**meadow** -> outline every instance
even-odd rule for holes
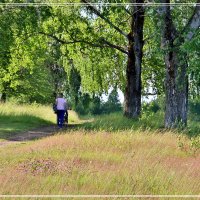
[[[0,147],[0,194],[107,194],[153,194],[196,195],[200,193],[200,175],[199,170],[200,156],[199,147],[200,141],[198,123],[192,131],[192,135],[188,136],[191,132],[178,130],[165,130],[162,126],[162,113],[142,118],[143,119],[137,121],[123,118],[121,114],[117,113],[95,117],[87,121],[81,120],[72,110],[69,115],[69,120],[73,127],[56,133],[52,136],[41,139],[24,142],[20,142]],[[1,120],[5,116],[9,116],[6,121],[1,122],[0,138],[8,139],[10,135],[35,127],[44,126],[54,126],[55,117],[50,107],[46,106],[30,105],[11,105],[0,105]],[[13,126],[13,121],[15,117],[21,120],[15,121]]]

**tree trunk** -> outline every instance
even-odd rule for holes
[[[134,6],[133,14],[132,18],[131,27],[131,31],[128,37],[129,42],[128,49],[128,59],[126,73],[126,79],[127,81],[125,93],[125,100],[124,115],[131,118],[139,117],[141,113],[141,88],[142,90],[141,83],[141,69],[143,50],[143,37],[144,15],[144,10],[142,6]],[[142,3],[145,1],[141,0],[135,0],[137,1],[133,3]]]
[[[3,91],[2,93],[1,100],[2,103],[5,103],[7,98],[6,92]]]
[[[177,79],[177,99],[178,117],[178,123],[184,126],[188,125],[187,124],[187,120],[188,104],[188,78],[187,71],[188,65],[186,60],[184,59],[188,56],[183,54],[179,59]]]
[[[180,58],[177,58],[177,53],[180,53],[173,50],[173,51],[169,53],[165,56],[166,72],[166,102],[165,123],[165,127],[167,128],[171,128],[179,126],[185,126],[187,125],[187,121],[188,99],[188,85],[187,66],[187,62],[180,63]],[[170,59],[170,53],[172,57]]]
[[[131,118],[132,117],[137,117],[140,115],[141,105],[141,90],[140,92],[141,84],[140,86],[141,79],[136,73],[135,59],[134,46],[134,41],[132,35],[129,34],[129,41],[128,54],[128,60],[126,72],[126,79],[127,81],[125,93],[125,100],[124,115]],[[138,82],[139,80],[139,84]]]
[[[166,75],[166,84],[165,82],[166,90],[166,100],[165,123],[165,128],[172,128],[181,125],[185,126],[187,123],[188,95],[188,78],[186,73],[187,69],[187,63],[185,60],[186,55],[182,55],[178,44],[174,45],[174,42],[177,37],[176,31],[173,25],[170,8],[169,6],[165,6],[165,12],[164,27],[162,45],[166,51],[165,57]],[[166,0],[165,3],[169,3],[170,1]]]
[[[2,86],[3,86],[2,94],[1,97],[0,101],[3,103],[5,103],[7,101],[7,97],[9,89],[9,84],[11,83],[5,82],[4,82]]]
[[[166,74],[166,81],[165,85],[166,89],[166,101],[165,120],[165,126],[166,128],[173,127],[175,124],[177,118],[178,112],[176,97],[176,81],[175,81],[177,73],[177,68],[175,64],[175,56],[174,52],[170,52],[165,55]]]

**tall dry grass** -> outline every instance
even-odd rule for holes
[[[179,147],[180,138],[173,133],[169,132],[162,134],[158,132],[153,133],[136,131],[123,132],[100,132],[79,130],[60,133],[61,134],[23,145],[15,145],[0,149],[0,156],[1,160],[0,171],[0,194],[199,194],[200,190],[200,175],[199,170],[200,156],[199,152],[195,152],[189,151],[190,145],[190,140],[184,137],[182,141],[189,150],[184,150]]]
[[[199,141],[200,137],[189,138],[182,133],[175,131],[163,130],[161,124],[162,118],[160,115],[154,116],[145,116],[138,120],[125,119],[122,115],[114,114],[105,116],[97,117],[76,129],[67,130],[56,135],[39,140],[5,146],[0,148],[0,194],[194,194],[200,194],[200,183],[199,162],[200,164]],[[51,108],[47,106],[29,105],[0,104],[0,118],[5,126],[0,125],[0,129],[5,131],[6,123],[14,130],[18,129],[29,128],[26,123],[30,122],[34,126],[41,125],[41,123],[55,123],[55,116]],[[69,122],[75,124],[82,123],[74,112],[70,110],[69,117]]]

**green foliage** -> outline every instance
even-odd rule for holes
[[[190,97],[194,98],[199,98],[200,94],[200,67],[199,69],[200,56],[199,51],[200,53],[200,30],[198,30],[193,40],[189,41],[186,42],[182,47],[182,51],[187,52],[188,56],[187,58],[188,60],[188,66],[189,64],[188,71],[189,81]]]
[[[109,113],[122,111],[122,107],[120,102],[117,90],[117,88],[114,88],[110,93],[108,97],[108,98],[107,102],[103,103],[102,107],[103,111],[103,113]]]
[[[69,95],[72,99],[73,104],[73,108],[77,108],[76,107],[78,104],[78,102],[80,95],[81,78],[81,77],[78,70],[73,66],[73,62],[72,65],[69,76]]]
[[[87,97],[87,102],[88,103],[84,104],[85,100],[82,96],[79,100],[79,102],[77,106],[76,105],[75,111],[79,113],[81,115],[89,115],[87,114],[93,115],[97,115],[102,113],[101,104],[100,98],[96,96],[97,97],[91,98]]]
[[[188,154],[195,156],[198,155],[199,149],[200,151],[200,136],[191,137],[188,142],[188,138],[184,137],[186,136],[180,135],[178,138],[178,147],[183,151]]]
[[[187,131],[189,131],[191,138],[192,136],[194,137],[198,136],[200,133],[200,113],[199,111],[200,107],[200,103],[199,99],[190,99],[189,104],[189,112],[188,117],[189,119]]]
[[[82,94],[79,98],[79,100],[78,104],[75,108],[76,112],[77,112],[81,115],[98,115],[108,113],[123,111],[122,110],[121,104],[118,98],[118,94],[117,89],[113,89],[109,95],[108,98],[107,102],[103,102],[100,97],[96,96],[95,95],[92,99],[88,93],[86,93]]]
[[[153,91],[151,93],[159,94],[163,94],[164,92],[165,69],[165,65],[163,61],[163,53],[161,49],[160,40],[162,31],[161,28],[161,22],[160,17],[157,16],[157,13],[155,9],[151,7],[147,7],[146,12],[146,14],[144,24],[144,35],[145,41],[143,49],[143,62],[142,73],[143,93],[144,95],[150,93],[149,90]]]
[[[161,109],[157,101],[155,100],[154,100],[149,103],[144,103],[142,109],[143,107],[143,112],[146,113],[155,113],[159,111]]]
[[[5,9],[1,16],[0,31],[3,30],[3,38],[0,42],[0,56],[5,57],[0,62],[1,75],[0,84],[0,93],[6,94],[4,95],[9,98],[13,97],[19,102],[29,102],[48,103],[52,101],[52,89],[53,91],[52,83],[52,79],[49,70],[45,68],[44,63],[45,60],[47,47],[46,42],[41,36],[36,36],[31,32],[37,30],[38,26],[37,19],[37,12],[35,8],[28,7],[24,9],[20,9],[16,6],[12,11]],[[7,23],[7,29],[4,29],[5,26],[4,23]],[[7,19],[8,15],[10,17]]]
[[[189,110],[191,114],[198,115],[200,118],[200,99],[193,99],[195,100],[190,100],[189,103]]]
[[[200,136],[196,136],[198,137],[192,137],[191,140],[190,147],[194,155],[195,154],[200,150]]]
[[[102,115],[95,117],[95,120],[91,123],[86,123],[82,126],[85,128],[91,130],[101,130],[108,131],[133,130],[154,130],[162,128],[163,126],[164,117],[162,112],[155,113],[151,113],[151,115],[147,114],[148,115],[143,115],[143,117],[138,120],[130,119],[127,118],[122,115],[124,114],[117,112],[119,113],[114,113]]]
[[[101,112],[101,101],[99,97],[97,96],[95,96],[92,100],[89,106],[89,109],[90,113],[94,115],[101,114],[102,110]]]
[[[76,112],[80,115],[84,115],[88,114],[89,110],[88,112],[88,107],[86,110],[86,108],[83,104],[83,102],[79,101],[75,109]]]

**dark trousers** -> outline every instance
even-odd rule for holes
[[[65,110],[57,110],[57,124],[61,129],[62,127],[64,122],[64,118]]]

